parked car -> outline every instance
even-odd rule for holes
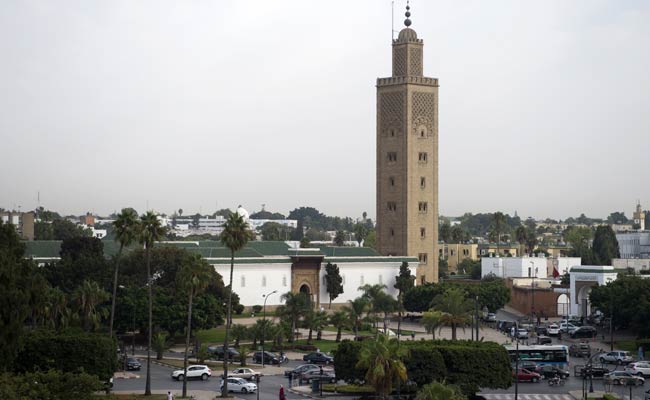
[[[574,331],[579,327],[569,322],[562,322],[559,327],[560,327],[560,331],[564,333],[568,332],[569,334]]]
[[[625,368],[625,372],[627,372],[634,375],[643,376],[650,376],[650,362],[635,362],[628,364]]]
[[[260,376],[261,376],[261,374],[249,368],[238,368],[233,370],[228,373],[228,377],[233,377],[240,378],[248,380],[253,380]]]
[[[585,343],[581,343],[577,344],[573,344],[569,346],[569,355],[573,357],[590,357],[591,355],[591,348],[589,344]]]
[[[526,369],[524,370],[534,371],[538,368],[538,364],[534,362],[530,361],[519,361],[518,365],[517,366],[515,362],[511,363],[513,369],[517,367],[520,369]]]
[[[276,354],[266,351],[264,353],[264,363],[267,364],[280,364],[280,359]],[[262,353],[263,352],[259,351],[254,353],[253,357],[253,361],[256,363],[262,363]]]
[[[517,338],[520,339],[528,339],[528,331],[527,329],[519,328],[517,332]]]
[[[535,326],[535,331],[538,336],[547,336],[548,334],[548,327],[544,326],[537,326],[536,328]]]
[[[192,365],[187,367],[187,379],[194,379],[199,378],[202,380],[207,380],[212,374],[212,372],[208,366],[204,365]],[[183,380],[184,372],[183,368],[178,370],[174,370],[171,375],[172,378],[180,381]]]
[[[294,376],[298,376],[303,373],[312,370],[318,370],[321,368],[320,367],[314,364],[304,364],[292,369],[288,369],[284,371],[284,376],[287,377],[291,376],[293,374]]]
[[[530,371],[526,369],[522,369],[520,368],[516,374],[514,370],[513,371],[513,377],[517,378],[521,382],[534,382],[532,383],[538,382],[541,380],[541,376],[539,373]]]
[[[591,365],[591,372],[592,378],[598,379],[599,378],[603,378],[605,374],[609,373],[611,371],[607,367]],[[588,373],[588,368],[584,365],[578,365],[574,367],[574,376],[587,378],[589,374]]]
[[[302,380],[309,383],[313,380],[317,380],[321,379],[325,382],[336,383],[336,377],[334,371],[330,370],[323,370],[322,375],[319,369],[315,370],[311,370],[306,372],[301,375]]]
[[[257,386],[255,383],[249,382],[241,378],[229,377],[228,380],[228,392],[234,392],[236,391],[244,394],[249,393],[253,393],[257,391]],[[220,385],[220,392],[223,388],[223,379]]]
[[[494,313],[487,313],[486,317],[484,318],[486,322],[496,322],[496,314]]]
[[[555,324],[552,324],[548,326],[547,330],[547,334],[550,336],[556,336],[559,334],[560,330],[560,329],[559,325]]]
[[[597,336],[597,332],[596,328],[589,326],[581,326],[574,330],[575,331],[570,332],[570,337],[573,338],[594,338]]]
[[[208,351],[212,356],[214,358],[218,360],[223,360],[225,355],[223,346],[209,346]],[[239,361],[241,356],[239,352],[235,349],[231,347],[228,347],[228,360]]]
[[[142,366],[138,359],[133,357],[128,357],[126,361],[126,369],[129,370],[140,370]]]
[[[645,381],[644,377],[636,376],[624,371],[614,371],[604,375],[605,382],[610,383],[616,385],[627,385],[632,383],[637,386],[643,385]]]
[[[313,352],[303,356],[303,361],[316,364],[329,364],[334,362],[333,357],[321,352]]]
[[[554,365],[542,365],[538,366],[535,372],[539,373],[544,379],[548,379],[556,376],[557,375],[564,379],[568,378],[570,376],[570,372],[562,369]]]
[[[601,363],[615,363],[620,365],[629,363],[633,361],[632,357],[628,351],[613,351],[600,354],[599,359]]]
[[[543,345],[552,344],[552,339],[548,336],[538,336],[537,339],[537,344],[539,345]]]

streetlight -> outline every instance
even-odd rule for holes
[[[534,325],[537,326],[537,322],[535,308],[535,282],[536,276],[538,272],[538,268],[536,267],[535,266],[533,261],[530,261],[531,265],[531,270],[535,272],[534,273],[532,277],[532,281],[531,285],[532,289],[532,305],[531,312],[533,320]]]
[[[266,302],[267,300],[270,295],[277,293],[277,289],[267,294],[263,294],[262,297],[264,298],[263,307],[263,315],[262,336],[261,340],[262,350],[262,368],[264,367],[265,355],[264,349],[265,337],[265,330],[266,324],[265,326],[266,316],[265,310]]]

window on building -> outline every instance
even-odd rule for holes
[[[421,275],[420,278],[421,285],[424,285],[426,282],[425,276],[423,275]]]
[[[420,137],[423,138],[424,138],[426,133],[424,129],[422,127],[420,130]]]
[[[394,177],[389,177],[389,183],[391,187],[394,186],[395,186],[395,181]]]
[[[245,282],[245,277],[243,274],[240,279],[241,280],[240,285],[241,287],[245,287],[246,281]]]
[[[420,253],[418,256],[420,265],[421,264],[427,264],[428,260],[428,258],[427,253]]]
[[[378,282],[380,285],[383,284],[383,278],[381,274],[378,277]]]
[[[390,228],[390,236],[394,236],[395,233],[393,228]]]
[[[420,234],[422,239],[426,237],[426,229],[422,227],[420,229]]]
[[[327,287],[327,277],[325,276],[323,276],[322,280],[322,284],[326,289]]]
[[[395,152],[388,152],[388,160],[389,162],[393,162],[397,161],[397,153]]]
[[[421,162],[427,162],[428,158],[428,156],[426,152],[420,152],[418,156],[418,160]]]
[[[285,287],[287,286],[287,279],[286,275],[283,275],[282,280],[282,286]]]
[[[266,276],[262,276],[262,287],[266,287],[267,283],[267,281]]]
[[[345,279],[345,275],[343,275],[345,274],[341,275],[342,280],[342,284],[345,285],[346,280]]]
[[[391,211],[396,211],[397,205],[396,207],[396,202],[388,202],[387,205],[388,210]]]
[[[451,256],[454,256],[455,255],[455,251],[452,249],[450,252]]]
[[[390,131],[390,136],[393,137],[395,136],[395,131],[396,130],[392,129]]]
[[[419,202],[418,206],[419,212],[424,213],[426,213],[428,209],[428,203],[426,202]]]
[[[361,286],[365,284],[364,276],[362,275],[360,275],[360,284]]]
[[[424,177],[420,177],[420,185],[423,190],[426,186],[426,178]]]

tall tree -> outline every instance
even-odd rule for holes
[[[402,319],[402,314],[404,307],[403,297],[406,292],[410,289],[414,287],[416,277],[411,274],[411,271],[407,262],[403,262],[400,266],[399,273],[396,277],[396,282],[394,288],[398,289],[398,336],[400,336]]]
[[[594,257],[598,265],[611,265],[612,258],[620,258],[619,246],[614,232],[610,225],[602,225],[597,227],[594,237],[593,246]]]
[[[291,333],[289,337],[289,342],[293,343],[295,340],[295,332],[300,320],[311,308],[311,302],[307,294],[303,293],[297,293],[287,292],[281,296],[281,300],[285,303],[276,309],[276,314],[291,322]]]
[[[148,295],[148,335],[147,358],[147,369],[145,391],[145,395],[151,395],[151,351],[153,326],[152,322],[153,316],[153,283],[151,272],[151,251],[155,242],[160,240],[165,234],[166,230],[161,224],[156,214],[152,211],[148,211],[142,215],[138,227],[138,234],[140,243],[144,245],[146,254],[147,279]]]
[[[247,221],[244,220],[242,216],[235,212],[229,215],[224,225],[224,229],[221,235],[221,242],[230,250],[231,256],[231,261],[229,285],[229,291],[227,308],[226,327],[224,342],[224,376],[228,377],[229,339],[229,334],[232,321],[232,301],[233,283],[234,261],[236,252],[244,248],[247,243],[254,238],[254,234],[250,230]],[[227,379],[224,379],[222,391],[222,397],[228,397],[228,390]]]
[[[497,252],[497,257],[499,254],[499,248],[502,234],[505,232],[506,226],[506,219],[505,215],[501,212],[495,212],[493,216],[492,226],[491,231],[491,235],[496,242]]]
[[[359,354],[359,359],[355,367],[368,370],[365,376],[366,381],[374,388],[376,393],[383,399],[389,398],[394,382],[405,382],[407,379],[407,373],[406,368],[402,360],[406,358],[408,354],[407,350],[404,346],[400,347],[399,341],[394,339],[390,340],[387,335],[379,335],[376,340],[368,340],[363,342],[363,346]]]
[[[321,340],[321,334],[322,330],[327,324],[327,313],[324,311],[318,311],[311,309],[305,314],[303,322],[303,327],[308,330],[308,335],[307,344],[312,344],[313,332],[316,331],[317,333],[317,340]]]
[[[361,245],[368,233],[368,230],[365,224],[361,223],[357,223],[354,227],[355,239],[357,242],[360,247]]]
[[[440,240],[441,240],[445,243],[451,243],[451,225],[446,221],[445,221],[440,225],[439,230],[439,234]]]
[[[343,231],[342,230],[338,230],[336,233],[334,240],[334,244],[337,246],[343,246],[345,242],[345,235]]]
[[[115,236],[115,240],[119,243],[119,249],[115,259],[113,286],[111,308],[109,330],[111,337],[114,333],[113,328],[114,321],[119,269],[122,253],[124,248],[130,246],[136,239],[138,228],[138,216],[135,210],[131,208],[124,208],[113,223],[113,228]]]
[[[342,330],[350,326],[350,321],[345,311],[341,310],[342,311],[337,311],[332,314],[329,319],[330,323],[337,329],[336,341],[337,343],[341,341],[341,336]]]
[[[77,306],[82,324],[83,328],[88,331],[97,329],[101,324],[102,317],[106,317],[105,313],[98,310],[97,306],[109,299],[109,294],[100,287],[95,281],[85,280],[82,285],[75,290],[73,294],[73,299]]]
[[[423,313],[422,323],[427,333],[432,333],[432,339],[435,340],[435,330],[441,326],[442,322],[443,313],[440,311],[432,310]]]
[[[328,262],[325,269],[326,269],[325,279],[326,281],[326,288],[328,293],[329,301],[329,308],[331,309],[332,300],[336,299],[339,295],[343,293],[343,289],[342,278],[338,267],[336,264],[332,264]]]
[[[367,309],[369,305],[369,301],[364,297],[360,297],[349,301],[349,305],[342,308],[344,312],[345,311],[349,317],[350,321],[352,325],[355,338],[355,340],[358,336],[359,329],[363,320],[363,316]]]
[[[193,299],[195,295],[205,290],[210,283],[211,276],[210,265],[197,254],[193,254],[185,259],[177,276],[178,282],[178,286],[186,292],[188,296],[188,311],[186,333],[186,338],[184,358],[184,367],[182,397],[187,397],[187,368],[192,322],[192,311]]]
[[[464,327],[469,324],[469,316],[472,309],[472,304],[466,297],[465,293],[462,289],[453,287],[446,290],[443,294],[436,297],[433,302],[434,308],[444,313],[440,321],[445,325],[451,327],[452,333],[452,340],[456,340],[457,338],[456,332],[458,327]]]
[[[386,288],[386,286],[382,284],[376,284],[372,285],[366,284],[357,289],[363,292],[362,297],[366,298],[369,302],[370,306],[368,310],[368,318],[372,320],[376,326],[376,321],[375,316],[378,311],[379,313],[378,305],[378,301],[377,301]]]

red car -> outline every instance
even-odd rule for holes
[[[534,382],[532,383],[538,382],[541,380],[541,376],[539,373],[528,371],[530,370],[524,369],[519,369],[517,375],[513,369],[513,377],[518,378],[519,382]]]

